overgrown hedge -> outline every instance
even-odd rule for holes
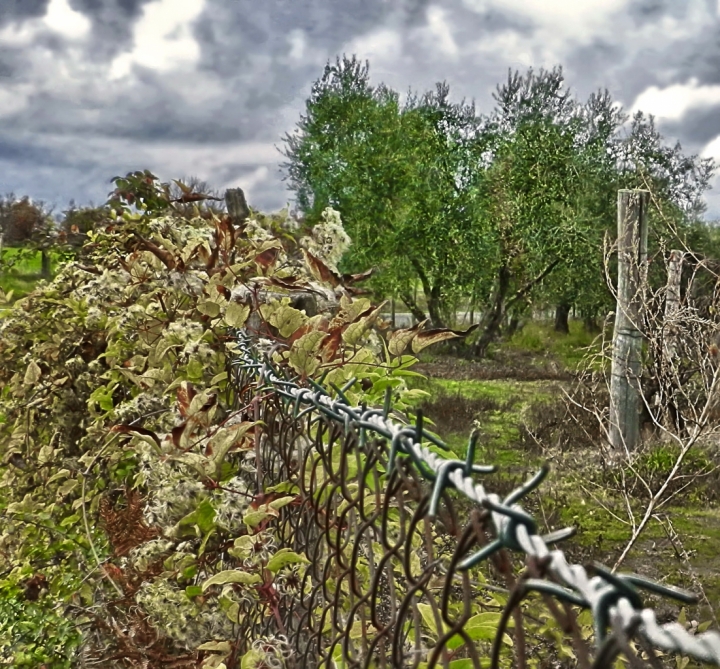
[[[191,219],[181,217],[161,195],[167,188],[147,172],[121,178],[106,220],[90,235],[78,259],[61,266],[54,280],[17,302],[0,323],[0,517],[0,663],[16,666],[75,667],[82,660],[102,661],[102,667],[151,666],[222,666],[239,660],[231,632],[239,598],[257,595],[254,586],[269,573],[279,576],[286,566],[302,567],[305,556],[281,557],[245,544],[257,532],[256,513],[271,521],[279,508],[293,499],[290,489],[272,504],[249,507],[257,491],[248,489],[239,473],[253,469],[255,424],[233,411],[225,367],[234,347],[228,332],[251,321],[262,329],[266,340],[284,345],[274,358],[304,379],[329,372],[324,382],[340,385],[351,376],[368,380],[348,393],[353,401],[379,403],[388,384],[394,388],[394,407],[405,409],[421,398],[421,391],[408,390],[404,380],[415,358],[401,353],[414,337],[415,350],[452,334],[411,332],[392,339],[393,356],[377,332],[379,311],[350,284],[364,277],[341,277],[334,266],[348,242],[336,212],[326,210],[323,224],[309,232],[285,212],[269,217],[255,212],[245,221],[198,210]],[[290,304],[297,293],[312,294],[334,309],[310,316]],[[239,587],[229,587],[228,570],[244,575]],[[255,653],[242,666],[254,666],[262,659]]]

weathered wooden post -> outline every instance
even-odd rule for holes
[[[228,212],[234,224],[239,225],[243,223],[251,213],[243,191],[241,188],[225,189],[225,201]]]
[[[650,192],[645,190],[623,190],[618,191],[618,292],[613,338],[610,401],[610,443],[614,449],[632,450],[637,446],[639,439],[640,387],[642,335],[637,326],[642,312],[641,285],[646,269],[647,247],[647,214]]]
[[[665,406],[663,410],[663,420],[664,426],[671,434],[678,426],[674,425],[674,420],[670,412],[671,407],[676,410],[676,399],[677,389],[671,372],[677,350],[677,343],[679,332],[677,321],[677,314],[680,309],[682,266],[685,253],[680,250],[671,250],[668,262],[668,271],[663,329],[663,346],[661,366],[661,382],[665,384]],[[661,441],[671,441],[670,434],[663,432]]]
[[[679,250],[671,250],[668,262],[668,275],[666,287],[666,296],[664,320],[663,356],[667,362],[675,355],[677,346],[678,328],[674,321],[680,308],[681,286],[682,266],[685,253]]]

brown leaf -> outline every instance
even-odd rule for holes
[[[412,349],[415,354],[429,346],[440,342],[452,339],[465,337],[480,325],[476,324],[464,331],[458,331],[445,328],[431,329],[431,330],[419,332],[412,340]]]
[[[274,285],[291,291],[308,290],[308,284],[297,277],[293,276],[285,277],[279,277],[273,276],[268,278],[267,284]]]
[[[356,274],[343,274],[342,276],[343,282],[347,285],[351,285],[358,282],[363,281],[369,278],[373,275],[376,270],[374,267],[364,272]]]
[[[173,443],[176,448],[180,448],[182,434],[187,426],[187,422],[184,422],[180,425],[175,427],[171,430],[172,440]]]
[[[354,296],[367,295],[371,294],[373,291],[369,289],[362,288],[353,286],[345,286],[344,288],[349,294]]]
[[[216,222],[216,240],[217,246],[227,250],[232,249],[235,244],[235,229],[229,216],[224,216],[223,218]]]
[[[331,330],[328,337],[324,341],[321,347],[320,352],[321,359],[326,363],[333,359],[337,351],[342,340],[343,326],[338,326]]]
[[[270,267],[276,262],[280,249],[276,247],[271,247],[262,252],[255,256],[254,261],[264,269],[268,269]]]
[[[159,447],[161,444],[160,439],[156,433],[148,429],[139,426],[121,425],[115,425],[110,430],[111,432],[115,432],[123,434],[131,434],[135,433],[152,438]]]
[[[392,332],[388,336],[388,350],[393,355],[401,355],[420,330],[421,330],[428,321],[426,319],[410,328],[398,329]]]
[[[134,237],[138,239],[141,247],[151,252],[163,262],[167,268],[172,270],[176,268],[176,262],[171,253],[165,249],[159,247],[151,241],[144,238],[136,232],[133,232]]]
[[[307,265],[310,270],[312,275],[319,281],[330,285],[334,288],[342,284],[342,277],[330,268],[321,260],[305,249],[301,249]]]
[[[188,381],[183,381],[177,389],[177,400],[179,405],[179,409],[182,417],[187,418],[188,416],[188,410],[191,402],[197,393],[192,383]]]

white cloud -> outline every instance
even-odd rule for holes
[[[25,109],[28,103],[29,96],[32,92],[33,86],[26,84],[7,86],[6,88],[0,88],[0,118],[14,114]]]
[[[22,22],[10,23],[0,31],[0,44],[12,47],[19,47],[32,46],[38,35],[48,30],[58,33],[71,40],[79,39],[87,35],[91,27],[91,22],[82,13],[72,9],[67,0],[50,0],[45,15],[40,18],[26,20]]]
[[[680,120],[690,109],[705,108],[720,104],[720,85],[698,85],[697,78],[692,78],[685,84],[674,84],[662,89],[656,86],[651,86],[638,95],[631,109],[631,113],[639,111],[654,115],[659,119],[665,119],[675,121]]]
[[[452,32],[448,23],[445,19],[445,11],[437,6],[428,7],[427,16],[428,25],[425,30],[429,33],[429,36],[434,47],[450,57],[457,57],[459,52],[458,47],[453,37]]]
[[[288,37],[291,47],[289,57],[294,60],[302,60],[305,53],[307,44],[304,32],[300,28],[292,31]]]
[[[380,69],[374,65],[385,60],[390,64],[402,55],[402,38],[398,31],[387,28],[383,28],[354,39],[341,50],[348,54],[356,54],[359,61],[369,60],[374,70]]]
[[[614,14],[629,4],[628,0],[578,0],[574,1],[562,0],[463,0],[463,4],[469,9],[480,12],[491,10],[514,14],[529,19],[535,24],[551,30],[557,35],[566,35],[585,40],[600,30],[605,31],[608,19]]]
[[[718,135],[705,146],[699,155],[703,158],[711,158],[715,159],[720,164],[720,135]]]
[[[28,21],[21,24],[15,23],[11,23],[4,27],[0,32],[0,44],[12,47],[21,47],[30,45],[35,38],[38,32],[38,25],[34,22]]]
[[[482,57],[490,57],[505,62],[509,66],[522,69],[539,64],[547,63],[549,59],[543,60],[543,56],[539,52],[534,40],[514,30],[504,30],[493,35],[487,36],[469,45],[469,50]]]
[[[120,55],[111,63],[110,79],[115,80],[129,74],[133,63],[158,71],[167,72],[182,64],[189,65],[196,63],[200,55],[199,45],[190,32],[191,24],[203,11],[206,0],[158,0],[144,7],[143,15],[134,28],[134,45],[132,51]]]
[[[66,37],[72,39],[76,39],[84,37],[89,31],[91,27],[90,21],[81,13],[72,9],[67,0],[51,0],[48,6],[46,14],[42,19],[46,26],[52,30],[60,33]]]
[[[223,191],[228,188],[241,187],[246,194],[250,193],[258,185],[266,181],[269,175],[269,170],[267,166],[260,166],[251,173],[219,185],[217,189]]]

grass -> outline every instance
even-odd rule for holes
[[[577,536],[561,546],[572,560],[579,563],[597,561],[612,566],[633,534],[628,517],[628,504],[638,521],[647,505],[647,493],[635,479],[630,467],[606,470],[600,465],[599,442],[571,438],[560,452],[552,439],[539,446],[523,438],[523,421],[556,420],[556,429],[572,429],[565,424],[572,422],[552,407],[560,406],[559,386],[553,382],[506,379],[480,380],[472,378],[472,365],[458,361],[456,367],[463,371],[452,379],[432,377],[414,382],[432,395],[423,406],[424,413],[435,423],[434,427],[459,459],[465,457],[470,429],[476,424],[481,434],[475,458],[477,463],[498,465],[498,473],[482,479],[488,490],[504,496],[548,458],[554,467],[538,493],[534,493],[522,503],[545,531],[567,526],[577,527]],[[720,497],[716,491],[719,476],[700,478],[652,519],[620,568],[696,591],[700,583],[713,606],[720,600]],[[532,322],[508,341],[500,341],[493,347],[503,365],[532,364],[537,357],[549,358],[573,370],[587,353],[586,347],[599,348],[594,336],[585,332],[581,322],[571,321],[569,335],[555,333],[551,322]],[[673,465],[676,448],[664,444],[648,444],[633,465],[656,491]],[[708,471],[717,461],[717,447],[709,446],[710,450],[694,449],[680,472],[679,488],[701,470]],[[680,609],[674,603],[648,597],[648,605],[657,606],[663,616],[676,617]],[[688,617],[704,622],[713,616],[709,606],[701,604],[688,608]],[[667,536],[668,520],[678,534],[672,540]],[[626,499],[622,493],[623,485],[630,496]],[[447,358],[436,359],[444,367]]]
[[[515,333],[511,339],[502,346],[507,350],[520,350],[549,355],[555,358],[568,369],[576,369],[588,351],[598,352],[600,348],[600,341],[598,335],[586,332],[581,321],[577,320],[569,320],[569,334],[565,335],[554,331],[554,323],[547,321],[532,321],[526,324],[521,331]],[[612,338],[612,328],[606,334],[606,338]]]
[[[12,302],[25,296],[31,292],[41,278],[41,254],[38,250],[35,254],[16,259],[13,265],[8,268],[0,269],[0,287],[6,294],[13,290]],[[5,247],[2,251],[2,261],[7,262],[16,258],[20,253],[22,249],[18,247]],[[57,253],[51,252],[50,256],[51,264],[51,275],[56,270],[60,257]],[[7,309],[0,309],[1,316]]]

